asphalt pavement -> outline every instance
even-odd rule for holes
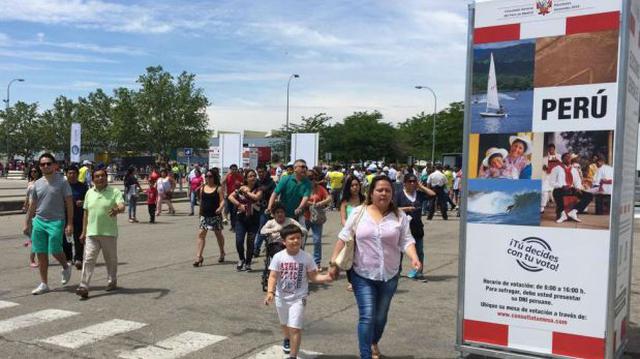
[[[253,260],[253,273],[237,272],[234,234],[225,229],[226,263],[217,264],[218,250],[212,233],[208,235],[203,268],[193,268],[197,217],[186,216],[188,203],[178,203],[176,216],[162,214],[155,225],[147,223],[146,208],[138,206],[140,224],[129,224],[124,214],[119,218],[120,235],[118,242],[119,264],[118,291],[106,292],[106,269],[100,263],[96,269],[89,300],[80,302],[74,292],[81,274],[74,269],[71,280],[65,288],[60,285],[60,268],[57,264],[50,266],[50,285],[53,291],[40,297],[29,294],[38,283],[37,271],[28,267],[28,250],[23,245],[25,238],[21,233],[23,215],[0,216],[0,358],[225,358],[284,358],[278,347],[282,339],[274,306],[265,307],[258,269],[263,266],[263,256]],[[398,291],[392,303],[387,328],[380,345],[384,358],[455,358],[455,332],[458,259],[458,221],[453,215],[448,222],[437,217],[432,221],[426,221],[426,282],[401,278]],[[313,285],[306,309],[302,346],[304,358],[357,358],[357,340],[356,333],[357,311],[352,293],[346,290],[347,280],[343,277],[330,285]],[[636,238],[632,303],[630,353],[640,354],[640,302],[640,269]],[[339,227],[339,215],[332,211],[324,228],[323,247],[323,266],[327,264]]]

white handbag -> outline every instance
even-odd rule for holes
[[[359,213],[355,223],[353,227],[354,228],[349,238],[344,244],[345,244],[335,259],[335,263],[340,269],[344,270],[348,270],[352,268],[355,251],[356,230],[359,223],[366,210],[366,205],[362,205],[362,207]]]

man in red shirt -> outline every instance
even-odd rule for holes
[[[231,227],[231,231],[234,231],[236,222],[237,214],[237,210],[235,206],[228,198],[229,196],[242,186],[244,179],[243,175],[238,171],[238,167],[235,163],[230,166],[230,171],[224,177],[222,183],[225,195],[227,212],[230,214]]]

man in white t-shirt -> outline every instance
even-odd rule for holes
[[[562,223],[569,219],[571,219],[577,222],[581,222],[577,215],[584,211],[593,198],[593,195],[583,189],[580,173],[571,163],[572,154],[568,152],[563,154],[561,158],[562,163],[553,169],[549,177],[550,184],[553,188],[553,196],[556,207],[556,223]],[[570,206],[572,208],[566,208],[565,203],[565,197],[574,197],[578,199],[578,203]]]
[[[436,194],[434,201],[429,209],[428,215],[427,219],[431,221],[435,213],[437,203],[440,208],[442,215],[443,221],[448,219],[447,209],[448,210],[447,204],[448,200],[448,196],[446,192],[447,181],[448,182],[447,178],[442,171],[443,169],[442,164],[436,164],[434,172],[431,173],[427,179],[427,183],[428,187],[432,189]]]
[[[600,155],[597,160],[596,163],[598,169],[594,177],[592,187],[592,191],[595,195],[595,203],[596,209],[595,211],[596,215],[609,214],[604,212],[604,202],[608,199],[610,204],[611,193],[612,194],[614,172],[612,167],[606,164],[605,161],[604,156]]]

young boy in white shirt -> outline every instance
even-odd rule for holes
[[[308,282],[321,283],[328,283],[332,281],[330,274],[318,274],[317,267],[311,255],[301,250],[302,236],[302,231],[298,226],[291,224],[282,228],[280,234],[284,242],[286,249],[277,253],[272,259],[269,267],[270,273],[268,283],[268,291],[264,302],[267,306],[275,300],[277,311],[284,337],[283,350],[285,354],[289,354],[289,358],[296,358],[300,347],[305,305],[308,292]]]

